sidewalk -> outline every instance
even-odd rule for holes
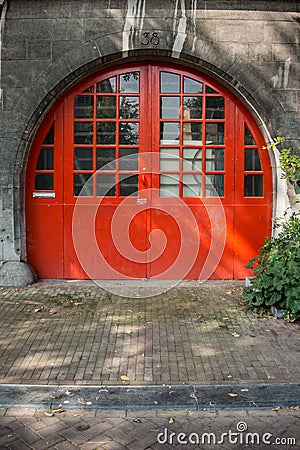
[[[270,448],[295,450],[300,448],[299,374],[300,323],[290,324],[272,317],[259,317],[241,302],[243,282],[209,282],[204,284],[185,282],[168,290],[168,283],[105,283],[106,291],[89,282],[64,282],[44,281],[25,288],[0,288],[0,325],[1,329],[0,364],[0,448],[11,450],[91,450],[102,449],[106,450],[237,449],[236,438],[239,449],[256,450]],[[121,297],[111,293],[116,290],[126,297]]]
[[[44,410],[26,409],[22,408],[5,410],[0,411],[0,421],[2,425],[0,429],[0,448],[12,450],[41,450],[45,449],[58,450],[165,450],[173,449],[185,450],[223,450],[231,449],[264,450],[268,449],[281,450],[296,450],[300,448],[300,424],[299,411],[287,410],[274,411],[270,410],[248,410],[171,411],[134,411],[66,410],[65,412],[45,415]]]
[[[0,359],[0,383],[87,385],[121,385],[206,384],[262,383],[299,382],[300,364],[300,323],[289,323],[269,317],[258,317],[241,302],[243,282],[231,282],[183,283],[166,292],[149,298],[144,296],[154,294],[158,285],[136,284],[125,284],[123,290],[138,298],[120,297],[110,293],[89,282],[43,282],[24,288],[0,288],[0,316],[1,336]]]

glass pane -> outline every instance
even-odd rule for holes
[[[218,174],[214,175],[206,175],[206,179],[205,194],[206,197],[213,197],[224,196],[224,175]]]
[[[91,122],[75,122],[74,125],[74,140],[75,144],[92,144],[93,142],[93,123]]]
[[[93,196],[93,178],[92,174],[74,174],[74,196]]]
[[[184,77],[184,93],[188,93],[192,94],[201,93],[203,92],[203,84],[197,81],[187,77]]]
[[[252,136],[252,135],[247,126],[245,126],[245,145],[256,145],[256,144]]]
[[[206,171],[219,171],[224,170],[224,149],[218,149],[220,148],[215,149],[211,148],[207,148],[206,151]]]
[[[200,148],[184,148],[183,151],[183,170],[186,171],[202,171],[202,149]]]
[[[138,119],[139,117],[139,97],[120,97],[120,118],[123,119]]]
[[[77,96],[75,100],[74,117],[77,118],[92,118],[93,116],[93,103],[94,97],[92,96]]]
[[[202,123],[196,122],[188,122],[183,124],[183,144],[186,145],[202,145]]]
[[[38,190],[53,190],[53,174],[36,174],[35,177],[35,189]]]
[[[207,123],[206,126],[206,143],[209,144],[217,144],[221,145],[224,144],[224,123]]]
[[[180,77],[179,75],[166,72],[161,72],[161,81],[160,92],[163,93],[180,93]]]
[[[161,97],[160,104],[160,117],[163,119],[179,119],[180,117],[180,98],[178,97]]]
[[[93,149],[91,148],[75,148],[74,151],[74,170],[93,170]]]
[[[43,143],[43,145],[53,145],[54,143],[54,124],[53,124],[45,139]]]
[[[244,179],[244,193],[245,197],[262,197],[263,195],[263,175],[253,175],[245,174]]]
[[[116,97],[112,96],[103,96],[99,97],[98,95],[97,100],[97,118],[100,119],[112,119],[116,118]]]
[[[104,168],[104,170],[115,170],[116,166],[116,164],[115,160],[116,156],[115,152],[116,152],[115,148],[97,148],[96,153],[96,167],[98,171],[100,168]]]
[[[163,171],[179,171],[179,149],[177,148],[168,148],[164,149],[160,149],[160,170]]]
[[[244,159],[245,169],[247,171],[261,171],[261,165],[259,156],[258,151],[257,149],[245,149],[245,161]]]
[[[36,170],[53,170],[53,163],[54,149],[52,148],[41,148],[37,163]]]
[[[184,119],[202,119],[202,97],[184,97]]]
[[[134,175],[120,174],[120,179],[119,183],[120,189],[120,196],[128,196],[130,195],[137,196],[138,192],[138,175]]]
[[[206,86],[206,93],[209,94],[216,94],[219,93],[212,88],[208,86]]]
[[[183,177],[183,196],[186,197],[200,197],[202,194],[202,175],[198,174],[184,174]]]
[[[116,93],[116,77],[111,77],[113,78],[106,79],[97,84],[97,93]]]
[[[116,183],[115,174],[111,174],[102,173],[98,174],[97,173],[96,184],[96,195],[99,196],[116,196]]]
[[[166,145],[179,144],[180,130],[180,124],[177,122],[161,122],[160,127],[160,142],[162,145]]]
[[[120,92],[123,93],[139,93],[139,72],[131,72],[120,75]]]
[[[206,97],[206,118],[209,119],[223,119],[224,117],[224,98],[222,97]]]
[[[94,85],[91,86],[85,90],[83,91],[86,93],[94,93]]]
[[[138,123],[128,122],[121,122],[123,123],[119,123],[119,143],[122,145],[138,145],[139,137],[139,125]]]
[[[160,196],[166,197],[175,196],[179,196],[179,175],[177,174],[173,174],[171,175],[161,175],[160,178]]]
[[[103,122],[101,123],[97,123],[97,144],[115,144],[116,140],[116,124],[113,122]]]
[[[138,148],[121,148],[119,151],[119,170],[137,171],[138,169]]]

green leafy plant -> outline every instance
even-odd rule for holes
[[[288,220],[277,220],[275,226],[281,228],[277,237],[267,238],[264,245],[260,250],[258,255],[250,261],[247,267],[253,269],[254,275],[251,282],[251,286],[245,288],[243,294],[245,300],[253,307],[257,309],[264,309],[271,306],[286,310],[286,316],[292,321],[300,318],[300,217],[299,213],[293,212]]]
[[[300,156],[294,152],[290,146],[289,148],[285,148],[280,151],[279,159],[280,165],[282,172],[282,177],[289,180],[293,184],[296,194],[300,194]],[[276,137],[271,144],[263,148],[267,149],[274,148],[281,144],[285,141],[285,137]]]

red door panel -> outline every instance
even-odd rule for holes
[[[146,278],[147,274],[146,270],[147,266],[146,240],[145,225],[147,212],[136,206],[125,206],[117,214],[121,214],[121,218],[116,215],[116,206],[81,205],[77,204],[75,212],[72,206],[65,207],[65,225],[71,239],[66,239],[65,253],[67,256],[65,262],[65,278],[74,278],[110,279],[131,278]]]
[[[235,207],[235,218],[234,227],[235,231],[234,244],[234,252],[235,258],[234,277],[238,279],[243,278],[251,274],[250,270],[245,267],[249,262],[250,259],[257,255],[258,249],[263,246],[265,238],[270,236],[271,232],[271,205],[243,205]]]
[[[30,263],[34,268],[38,268],[39,277],[44,278],[64,278],[63,265],[63,232],[62,228],[63,220],[63,209],[62,205],[53,205],[36,203],[35,205],[27,204],[27,249],[28,259]]]
[[[28,260],[37,271],[40,277],[53,278],[131,279],[137,278],[180,279],[223,279],[242,278],[250,273],[245,267],[250,258],[256,254],[266,235],[270,235],[272,218],[272,174],[268,153],[262,149],[264,142],[258,128],[250,115],[231,93],[204,75],[172,65],[154,64],[132,64],[95,75],[73,88],[48,116],[38,133],[31,151],[27,173],[27,202],[26,207]]]

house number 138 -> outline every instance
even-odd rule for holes
[[[159,36],[157,32],[151,32],[153,33],[148,32],[144,32],[143,34],[143,38],[141,42],[141,45],[146,46],[158,46],[160,41],[159,40]]]

